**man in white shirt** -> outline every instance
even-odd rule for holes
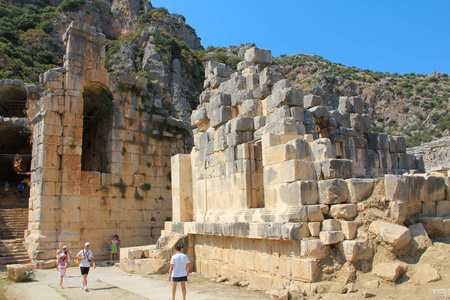
[[[95,264],[95,260],[93,254],[91,250],[89,250],[90,246],[90,242],[86,242],[88,243],[85,243],[85,249],[80,251],[77,255],[77,258],[81,260],[79,265],[80,267],[81,273],[83,277],[82,288],[83,289],[88,292],[89,290],[87,284],[87,278],[89,271],[91,261],[93,264],[94,269],[96,268]]]
[[[181,253],[181,246],[176,245],[175,248],[175,255],[172,256],[170,265],[169,274],[169,281],[171,280],[173,281],[172,292],[172,300],[175,300],[176,290],[178,282],[181,282],[182,291],[183,295],[183,299],[186,300],[186,287],[187,277],[189,274],[189,265],[190,261],[188,257],[183,253]]]

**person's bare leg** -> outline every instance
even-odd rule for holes
[[[113,255],[114,254],[110,253],[110,261],[114,260],[113,259]]]
[[[187,293],[186,288],[186,282],[181,282],[182,293],[183,295],[183,300],[186,300],[186,291]]]
[[[177,283],[178,282],[173,282],[172,291],[172,300],[175,300],[176,293]]]
[[[60,276],[60,287],[63,287],[63,279],[64,275],[62,276]]]

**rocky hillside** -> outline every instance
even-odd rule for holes
[[[434,73],[427,76],[413,73],[403,75],[377,72],[350,67],[328,61],[319,56],[313,55],[296,55],[284,56],[274,59],[274,62],[285,67],[287,71],[287,77],[308,92],[322,96],[329,106],[337,107],[338,96],[359,96],[364,99],[366,112],[372,120],[372,130],[386,132],[390,134],[410,136],[407,143],[410,147],[450,134],[450,117],[448,113],[450,93],[450,78],[448,74]]]
[[[201,91],[204,74],[203,64],[196,53],[203,49],[194,29],[185,23],[183,15],[171,14],[164,8],[154,8],[149,1],[137,0],[56,0],[49,1],[31,0],[0,0],[0,79],[12,78],[28,82],[38,83],[38,75],[51,68],[61,66],[65,49],[61,38],[71,21],[76,21],[94,26],[106,35],[111,41],[108,45],[105,66],[118,77],[124,72],[132,73],[149,79],[149,84],[144,94],[145,97],[161,99],[163,111],[189,122],[191,109],[197,106],[198,96]]]
[[[0,79],[11,78],[37,83],[38,75],[53,67],[61,66],[64,49],[61,37],[72,20],[89,24],[101,30],[111,41],[107,47],[106,67],[117,76],[127,72],[148,78],[150,83],[145,96],[161,99],[163,108],[175,117],[189,121],[191,111],[198,105],[198,96],[203,91],[204,69],[202,63],[207,60],[220,61],[234,70],[251,44],[218,48],[211,46],[204,50],[194,29],[188,25],[183,15],[171,14],[165,8],[154,8],[148,0],[0,0]],[[401,75],[369,71],[334,63],[315,55],[299,55],[274,57],[274,63],[285,67],[289,79],[308,92],[322,96],[326,104],[336,108],[339,96],[361,96],[365,102],[365,111],[372,119],[373,131],[383,131],[393,135],[409,135],[408,146],[416,146],[450,134],[450,115],[448,109],[450,94],[450,78],[447,74],[435,73],[427,76],[413,73]]]

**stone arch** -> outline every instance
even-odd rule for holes
[[[27,90],[25,84],[17,80],[6,79],[8,80],[0,80],[0,116],[12,118],[12,117],[21,118],[26,116]]]
[[[27,99],[27,88],[25,84],[17,80],[7,79],[0,81],[0,177],[0,183],[3,185],[5,181],[10,182],[11,190],[15,190],[20,183],[24,181],[29,181],[30,175],[32,146],[31,141],[31,132],[29,122],[26,117]],[[17,198],[12,192],[11,195],[4,195],[5,199],[1,200],[3,204],[13,204],[8,201],[24,200],[22,201],[26,205],[29,192],[28,188],[26,188],[20,199],[10,199],[11,197]]]
[[[109,161],[107,146],[110,141],[113,113],[113,96],[107,86],[103,83],[94,81],[86,84],[83,91],[83,127],[82,150],[82,162],[81,169],[84,171],[90,171],[109,172]]]

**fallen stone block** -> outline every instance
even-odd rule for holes
[[[355,262],[363,260],[368,260],[373,258],[373,250],[370,241],[362,240],[344,240],[340,245],[342,251],[345,257],[346,261],[351,262]]]
[[[396,282],[399,277],[405,273],[405,269],[402,267],[400,263],[381,263],[379,264],[375,264],[372,269],[372,273],[381,278],[388,281],[395,282]]]
[[[336,244],[344,240],[344,234],[340,231],[321,231],[319,235],[320,240],[322,241],[324,245],[329,245]]]
[[[441,280],[441,276],[435,268],[428,264],[418,264],[411,267],[413,268],[408,269],[407,276],[410,277],[411,282],[418,284],[422,283],[426,283],[433,282]]]
[[[434,289],[433,292],[433,300],[450,300],[450,289]]]
[[[34,265],[32,264],[13,264],[9,265],[6,265],[7,272],[8,276],[9,279],[15,282],[24,282],[30,280],[30,272],[34,269]],[[54,262],[53,264],[53,268],[55,266]]]
[[[429,238],[424,226],[420,223],[409,226],[408,228],[410,231],[412,238],[412,239],[408,246],[410,250],[411,255],[415,256],[421,254],[426,251],[427,248],[432,246],[432,242],[430,238]]]
[[[383,221],[373,221],[369,228],[369,231],[380,236],[383,241],[393,247],[393,250],[396,251],[401,249],[407,246],[411,240],[411,234],[408,228],[404,226],[390,223]]]
[[[292,275],[294,279],[311,283],[319,280],[321,272],[318,265],[317,261],[314,259],[300,259],[292,258],[291,263]]]
[[[416,220],[424,225],[425,228],[427,233],[431,236],[443,236],[444,234],[444,223],[442,218],[436,217],[426,217],[422,218],[417,218]]]
[[[405,220],[406,220],[407,212],[407,208],[406,204],[402,201],[391,201],[389,204],[389,213],[392,219],[398,224],[402,225]]]

